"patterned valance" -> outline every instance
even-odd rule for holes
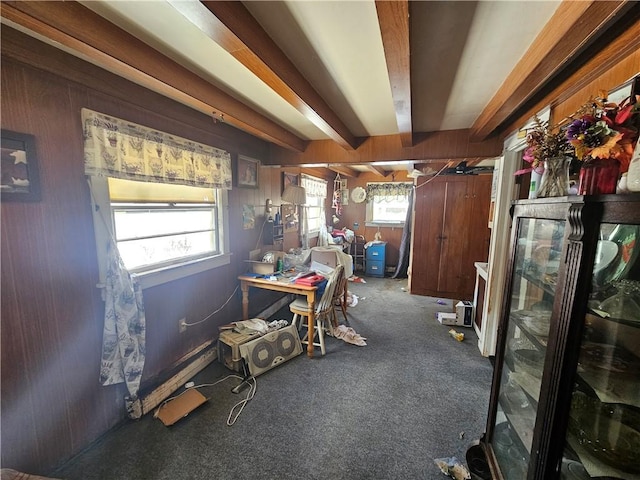
[[[120,119],[86,109],[82,109],[82,118],[84,133],[84,152],[85,174],[92,176],[106,176],[148,182],[167,183],[212,188],[232,189],[231,159],[229,152],[145,127]]]
[[[371,200],[378,200],[378,201],[395,199],[399,197],[407,197],[412,189],[412,183],[390,182],[377,182],[373,183],[367,183],[366,191],[367,193],[367,198]]]
[[[306,194],[317,197],[326,198],[327,196],[327,181],[303,174],[301,176],[301,186],[305,188]]]

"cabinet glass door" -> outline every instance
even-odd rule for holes
[[[516,256],[514,261],[506,336],[501,378],[498,394],[497,411],[491,443],[504,480],[521,480],[526,478],[540,391],[541,381],[560,262],[565,222],[560,220],[520,218],[518,222]]]
[[[561,471],[564,479],[585,479],[600,477],[630,480],[640,479],[640,259],[640,226],[624,224],[602,224],[592,274],[592,285],[581,343]]]

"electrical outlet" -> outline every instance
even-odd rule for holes
[[[186,318],[182,318],[178,320],[179,328],[179,332],[182,333],[186,332],[187,328],[186,322]]]

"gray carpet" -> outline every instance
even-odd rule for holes
[[[449,327],[438,324],[434,317],[437,311],[452,311],[451,303],[439,305],[436,298],[413,296],[406,292],[406,280],[366,278],[367,284],[349,283],[349,290],[359,297],[358,305],[349,309],[349,325],[367,339],[368,346],[358,347],[333,338],[327,338],[327,355],[310,359],[303,354],[257,377],[257,392],[232,427],[225,424],[232,406],[246,396],[247,390],[235,395],[229,390],[240,381],[232,379],[200,391],[211,400],[171,427],[167,427],[149,415],[138,421],[125,423],[53,473],[57,477],[69,480],[158,479],[330,479],[445,479],[433,462],[435,458],[456,456],[464,462],[466,449],[485,429],[492,370],[490,362],[479,354],[474,329],[457,328],[467,336],[463,342],[456,341],[448,333]],[[216,362],[195,377],[196,383],[212,383],[231,372]],[[292,317],[286,307],[271,319]]]

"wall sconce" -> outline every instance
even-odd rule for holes
[[[270,214],[272,211],[273,203],[271,199],[266,199],[265,208],[265,214]]]

